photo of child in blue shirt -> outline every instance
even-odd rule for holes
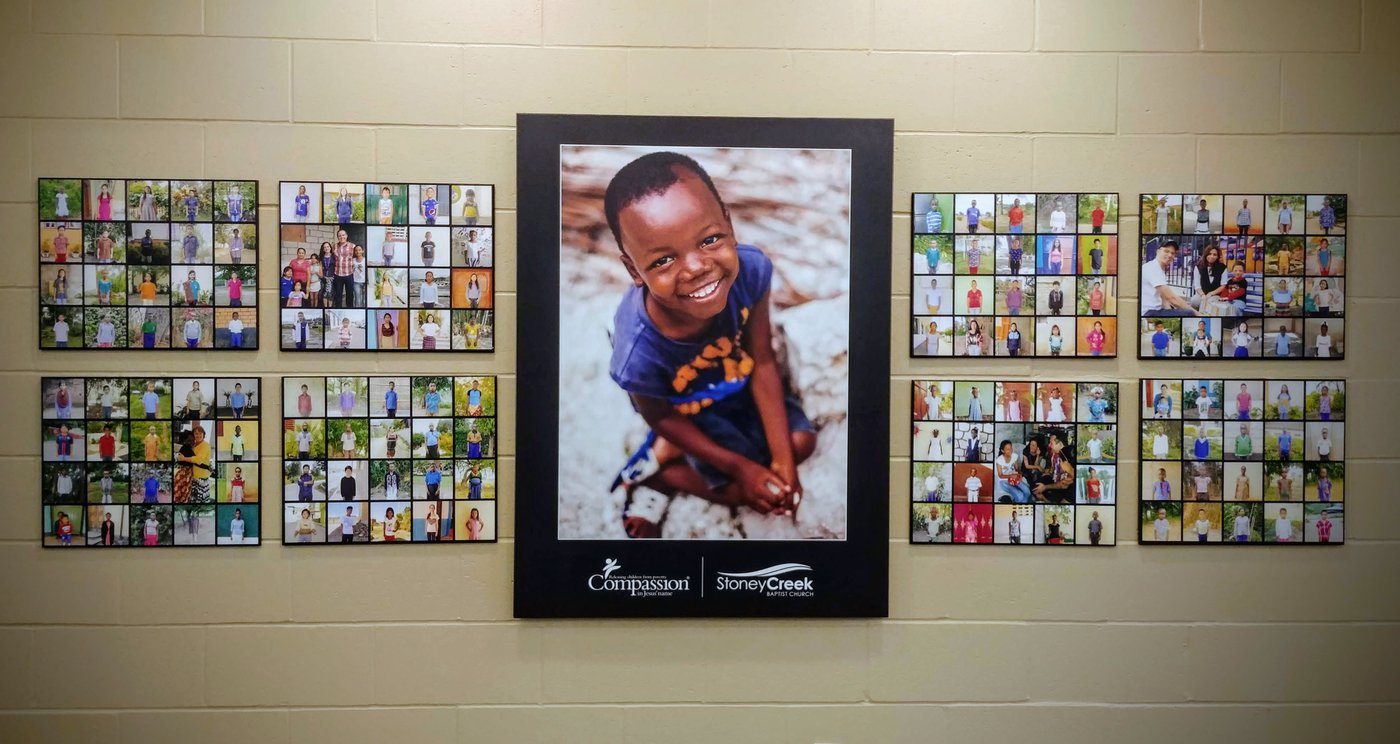
[[[774,351],[769,295],[775,267],[761,248],[739,242],[728,207],[706,170],[691,157],[671,152],[653,152],[633,160],[612,177],[603,200],[607,221],[632,284],[622,296],[614,316],[610,378],[625,391],[650,430],[612,484],[626,489],[628,505],[622,518],[628,537],[660,537],[659,520],[631,512],[634,493],[643,486],[667,498],[685,492],[728,507],[746,506],[761,514],[795,515],[804,493],[797,467],[816,449],[816,430],[793,393],[787,390]]]

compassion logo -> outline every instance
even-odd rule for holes
[[[758,593],[768,597],[810,597],[816,594],[812,576],[793,577],[789,575],[796,573],[813,571],[809,565],[797,563],[782,563],[759,570],[741,573],[725,572],[717,572],[716,589],[720,591],[746,591]]]
[[[642,574],[619,574],[620,564],[616,559],[606,558],[601,571],[588,577],[587,586],[594,591],[620,592],[635,597],[650,597],[671,596],[677,593],[690,591],[690,580],[688,576],[679,578]]]

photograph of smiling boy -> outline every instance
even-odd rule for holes
[[[768,148],[677,148],[565,145],[561,152],[561,380],[596,381],[596,395],[560,397],[559,419],[559,480],[560,539],[627,539],[632,536],[683,539],[845,539],[846,477],[847,344],[849,308],[851,152]],[[616,416],[619,406],[635,409],[635,415]]]

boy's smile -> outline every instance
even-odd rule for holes
[[[678,180],[662,192],[648,195],[628,205],[618,215],[619,230],[624,239],[622,259],[636,285],[647,288],[647,312],[668,335],[690,335],[703,330],[705,324],[723,310],[739,267],[735,240],[729,215],[702,180],[689,170],[676,168]]]

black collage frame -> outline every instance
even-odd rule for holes
[[[283,545],[348,545],[493,543],[499,541],[499,422],[498,378],[494,375],[367,375],[282,376],[283,400],[279,486],[283,497],[280,524]],[[355,436],[350,458],[332,458],[333,422]],[[354,379],[365,383],[348,404],[331,389]],[[332,471],[348,461],[350,474],[342,477],[338,500],[332,496]],[[378,457],[372,432],[389,421],[404,424],[386,430]],[[470,533],[471,511],[477,511],[477,527],[488,537],[458,539],[461,530]],[[376,516],[376,506],[394,510],[393,539],[384,539],[388,515]],[[433,453],[442,446],[438,424],[445,420],[450,425],[449,451]],[[429,413],[444,404],[442,390],[428,387],[446,381],[449,386],[446,416]],[[448,498],[432,498],[431,480],[452,490]],[[315,472],[307,482],[307,470],[320,464],[325,484],[318,491]],[[470,382],[475,381],[481,396],[475,409],[471,403]],[[429,512],[437,516],[436,539],[429,539]],[[319,405],[309,388],[318,380],[324,388]],[[357,488],[353,498],[343,498],[346,477]],[[331,515],[334,505],[347,505],[355,514]],[[309,430],[319,422],[319,451]],[[469,433],[477,432],[480,440],[473,451]],[[340,519],[339,539],[332,539],[335,520]],[[448,503],[448,514],[430,510]],[[435,463],[448,462],[451,469],[434,469]],[[351,524],[350,540],[345,539],[344,525]],[[457,442],[459,427],[468,438]],[[342,414],[332,416],[332,401]],[[396,473],[392,492],[388,474]],[[398,440],[406,438],[402,457]],[[434,391],[439,397],[435,404],[428,396]],[[396,539],[406,529],[410,539]],[[311,510],[309,526],[303,510]],[[440,438],[428,445],[430,434]],[[417,454],[421,437],[423,456]],[[484,463],[473,473],[472,465]],[[406,526],[401,515],[409,513]],[[320,540],[314,537],[319,524]]]
[[[38,274],[38,347],[42,350],[249,351],[258,349],[258,288],[261,282],[257,258],[261,248],[258,233],[258,180],[203,178],[171,179],[84,178],[37,178]],[[178,220],[171,194],[176,183],[187,189],[209,189],[181,212],[190,219]],[[88,311],[121,309],[122,323],[100,322],[88,329]],[[100,200],[103,186],[97,186],[97,215],[89,216],[89,190],[94,183],[107,186],[108,199]],[[187,236],[180,236],[186,261],[175,262],[175,231],[183,227]],[[176,312],[185,309],[186,324],[177,339]],[[177,285],[174,275],[177,269],[196,276]],[[197,345],[188,345],[190,323],[199,330]],[[76,183],[76,217],[66,189]],[[122,267],[121,277],[112,277],[100,267]],[[75,242],[82,258],[77,262],[67,261]],[[83,278],[74,283],[68,268],[80,267]],[[176,287],[193,301],[175,303]],[[120,227],[120,241],[100,226]],[[92,303],[87,302],[89,283],[97,296]],[[79,302],[69,302],[76,282]],[[235,335],[230,327],[236,321],[244,328]],[[106,283],[108,302],[103,304],[101,286]],[[200,302],[207,284],[209,302]],[[165,345],[156,345],[161,333],[166,336]],[[129,188],[133,185],[144,190],[133,195]],[[68,228],[76,226],[76,235],[68,235]],[[121,184],[121,194],[115,193],[114,184]],[[164,197],[155,194],[163,183]]]
[[[990,192],[914,192],[911,196],[912,227],[910,265],[911,308],[909,357],[938,358],[971,356],[1014,357],[1115,358],[1120,351],[1118,225],[1122,205],[1120,195],[1112,192]],[[967,340],[974,321],[985,342],[976,345],[983,353],[969,356]],[[1046,206],[1061,206],[1068,198],[1074,201],[1073,217],[1052,207],[1042,219],[1041,200],[1052,199]],[[1050,260],[1062,236],[1074,241],[1071,247],[1060,246],[1059,272]],[[981,213],[975,230],[967,223],[966,207],[975,207]],[[1061,290],[1056,304],[1053,286],[1068,280],[1073,291]],[[1085,201],[1091,215],[1087,225],[1079,219]],[[990,306],[991,312],[971,312],[974,296],[979,310]],[[1056,343],[1053,330],[1063,322],[1071,328],[1061,328]],[[992,271],[981,273],[990,252]],[[992,240],[990,249],[979,246],[983,237]],[[976,286],[978,278],[989,280],[987,288]],[[1022,238],[1030,239],[1031,245],[1016,247]],[[947,286],[937,287],[929,283],[945,279]],[[1033,199],[1030,209],[1017,200]],[[990,331],[981,328],[983,319],[990,322]],[[1092,266],[1096,249],[1099,268]],[[1019,351],[1013,353],[1012,333]],[[1062,313],[1067,301],[1072,312]],[[1023,258],[1014,262],[1017,249]],[[1042,293],[1041,280],[1049,280]]]
[[[1210,315],[1163,315],[1161,310],[1140,311],[1135,341],[1138,359],[1189,358],[1193,360],[1265,359],[1303,361],[1343,360],[1345,344],[1345,288],[1347,253],[1348,194],[1291,193],[1216,193],[1141,193],[1138,261],[1142,272],[1148,267],[1148,255],[1170,239],[1180,244],[1170,267],[1158,267],[1162,280],[1195,309],[1208,306]],[[1291,216],[1293,199],[1300,200],[1302,229],[1286,233],[1278,226],[1278,214],[1287,202]],[[1285,281],[1290,310],[1280,314],[1268,281]],[[1221,265],[1219,271],[1198,266],[1212,248],[1217,250]],[[1186,203],[1197,204],[1207,201],[1207,220],[1199,221],[1199,210],[1187,213]],[[1322,327],[1328,328],[1327,356],[1318,356]],[[1289,252],[1288,268],[1280,273],[1278,255],[1285,246]],[[1140,301],[1149,295],[1146,275],[1140,281]],[[1323,207],[1332,210],[1330,227],[1323,221]],[[1240,230],[1240,214],[1247,214],[1247,230]],[[1233,315],[1219,315],[1228,304]],[[1289,353],[1279,354],[1281,340]],[[1205,226],[1189,230],[1188,224]]]
[[[495,184],[467,184],[444,181],[283,181],[279,182],[278,222],[279,293],[278,346],[283,352],[356,351],[494,353],[497,316],[496,296]],[[349,307],[331,307],[323,301],[330,294],[338,306],[345,296],[334,281],[334,259],[320,261],[321,289],[312,296],[310,272],[315,257],[298,267],[296,248],[305,248],[308,256],[320,252],[317,243],[335,245],[338,228],[347,228],[349,242],[364,250],[366,282]],[[370,222],[370,191],[390,190],[388,222]],[[414,293],[428,287],[426,278],[441,268],[447,279],[434,274],[431,286],[435,297],[446,295],[447,303],[415,304]],[[308,276],[301,305],[292,305],[289,296],[304,273]],[[460,192],[465,209],[469,194],[475,217],[451,214]],[[429,217],[428,198],[439,208],[438,189],[448,189],[446,208]],[[348,218],[341,210],[339,197],[327,201],[330,186],[347,196]],[[435,227],[445,231],[444,251],[430,235]],[[334,344],[328,330],[336,321],[349,332],[335,331]],[[372,305],[371,297],[390,296],[385,305]],[[470,231],[487,234],[470,243]],[[314,186],[317,196],[296,190]],[[377,245],[371,245],[370,234],[377,235]],[[401,264],[396,253],[401,247],[404,255]],[[423,236],[416,249],[412,244],[419,235]],[[360,187],[356,195],[344,187]],[[435,347],[423,347],[430,337]],[[320,299],[319,308],[307,303]],[[356,312],[363,326],[355,326]],[[437,332],[424,335],[431,325]],[[288,258],[288,244],[295,246]]]
[[[265,498],[260,489],[261,378],[256,376],[48,376],[41,378],[40,461],[41,545],[49,549],[80,545],[99,547],[253,547],[262,543]],[[199,464],[179,462],[181,456],[198,460],[200,443],[195,441],[195,422],[211,423],[215,434],[202,442],[209,445],[210,500],[201,499],[193,476]],[[176,409],[174,397],[177,384],[212,382],[210,416],[192,417],[176,415],[187,408],[194,385],[187,391],[185,408]],[[181,508],[186,508],[185,539],[198,535],[203,522],[187,509],[192,504],[213,506],[212,542],[175,542]],[[110,543],[103,543],[110,531],[96,525],[98,543],[91,542],[91,517],[96,511],[116,510],[125,512],[125,536],[119,536],[114,519]],[[89,399],[89,385],[125,384],[125,391],[119,400],[113,390],[111,405],[104,405],[101,389],[95,402]],[[59,513],[67,505],[82,510],[67,542],[62,539]],[[71,459],[80,440],[64,422],[73,422],[83,428],[79,460],[63,459],[65,446]],[[103,430],[113,438],[110,444],[89,441],[95,425],[124,431]],[[85,494],[76,502],[59,494],[66,474],[68,493],[80,482]],[[190,439],[175,448],[174,436],[180,424],[190,424]],[[113,467],[125,477],[92,480],[91,476]],[[137,508],[143,513],[141,545],[134,540]],[[242,540],[234,542],[234,519],[243,517]],[[155,520],[156,542],[148,543],[146,530],[148,520]],[[137,504],[137,466],[143,470],[141,503]],[[68,387],[66,401],[60,392],[67,383],[81,380],[81,392]],[[236,443],[238,428],[251,423],[253,430]],[[126,482],[125,502],[113,490],[119,482]],[[242,468],[250,468],[240,487],[234,477]],[[139,463],[133,456],[140,441],[143,455]],[[152,404],[145,396],[154,393],[155,417],[149,413]],[[193,501],[176,501],[183,489]],[[227,460],[220,457],[220,447],[229,445]],[[239,393],[243,394],[243,414],[238,414]],[[161,387],[162,393],[147,388],[147,382]],[[139,439],[135,435],[139,427],[147,432]],[[104,457],[103,447],[110,447],[111,457]],[[227,542],[218,534],[227,527]],[[253,501],[243,500],[251,489]],[[71,414],[80,405],[82,416]],[[253,392],[241,387],[252,382]],[[133,416],[139,405],[142,417]]]
[[[911,382],[910,543],[964,546],[1025,545],[1107,547],[1117,544],[1117,509],[1122,493],[1118,476],[1120,415],[1122,407],[1118,383],[1109,381],[1088,382],[980,379],[917,379]],[[1003,441],[1013,447],[1008,473],[1001,473],[1000,450]],[[1067,460],[1065,479],[1050,480]],[[1034,467],[1026,467],[1030,455],[1045,459]],[[976,492],[977,502],[969,501],[969,492]],[[1064,401],[1066,387],[1074,398]]]
[[[1137,393],[1142,412],[1139,437],[1139,545],[1337,545],[1345,543],[1345,379],[1238,376],[1231,378],[1140,378]],[[1288,516],[1287,540],[1278,540],[1277,518]],[[1196,495],[1204,483],[1207,498],[1186,498],[1188,484]],[[1323,454],[1317,444],[1325,431],[1332,442]],[[1301,457],[1293,457],[1297,430],[1302,433]],[[1194,506],[1200,516],[1188,526],[1188,510]],[[1287,392],[1286,415],[1280,414],[1281,395]],[[1199,389],[1206,387],[1206,407],[1201,408]],[[1296,520],[1279,510],[1296,507]],[[1207,422],[1194,427],[1195,438],[1188,440],[1192,422]],[[1233,455],[1228,434],[1236,431]],[[1334,448],[1342,454],[1338,460],[1330,459]],[[1302,405],[1292,402],[1301,390]],[[1230,474],[1236,464],[1242,469],[1239,475]],[[1280,434],[1288,431],[1287,448]],[[1253,497],[1256,482],[1260,498]],[[1161,398],[1164,385],[1168,400]],[[1239,498],[1242,482],[1245,498]]]

